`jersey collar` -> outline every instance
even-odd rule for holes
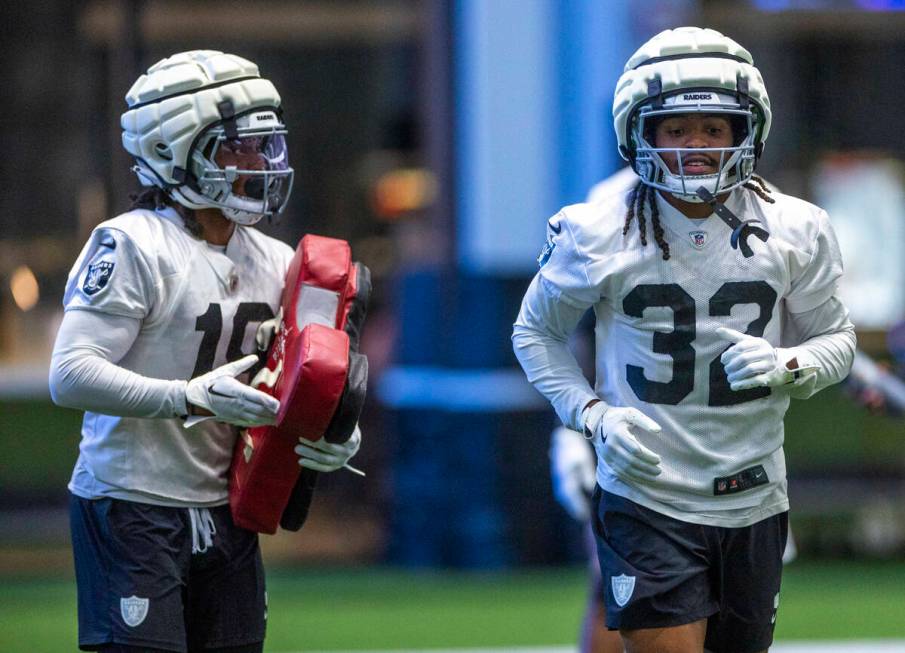
[[[702,219],[692,219],[687,217],[667,201],[657,191],[656,199],[661,221],[664,227],[673,233],[679,240],[694,250],[702,250],[707,248],[710,242],[721,236],[721,231],[729,228],[714,214]],[[737,188],[730,191],[729,196],[724,203],[730,210],[741,218],[746,209],[745,194]]]

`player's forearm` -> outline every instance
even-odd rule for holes
[[[174,381],[149,378],[116,365],[130,349],[141,327],[141,321],[135,318],[105,314],[86,310],[70,310],[65,313],[57,337],[51,361],[49,384],[52,398],[57,405],[110,415],[136,417],[171,417],[185,414],[185,381]]]
[[[792,396],[798,398],[807,398],[824,388],[842,381],[850,371],[856,346],[856,338],[853,327],[851,331],[842,331],[815,337],[798,346],[784,350],[786,360],[797,359],[799,367],[817,366],[817,373],[806,382],[794,387],[791,392]]]
[[[849,319],[847,311],[841,301],[834,297],[821,306],[805,313],[792,314],[791,318],[796,328],[805,338],[801,344],[783,350],[782,358],[787,361],[795,357],[800,367],[812,365],[818,366],[817,373],[810,379],[792,389],[792,396],[798,398],[807,398],[824,388],[843,380],[851,370],[857,343],[854,327]]]
[[[56,404],[102,414],[127,417],[162,418],[186,414],[185,393],[186,381],[153,379],[132,372],[94,355],[86,355],[83,351],[82,355],[55,356],[52,361],[50,379],[51,396]]]
[[[536,278],[527,291],[513,331],[512,339],[515,354],[531,383],[549,400],[565,425],[581,431],[581,412],[590,401],[597,398],[568,347],[568,337],[575,328],[586,309],[574,307],[554,300],[542,291]]]

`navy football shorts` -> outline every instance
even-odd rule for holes
[[[228,505],[207,509],[214,523],[208,547],[195,529],[195,547],[200,551],[193,554],[193,519],[188,508],[165,507],[107,498],[90,500],[70,495],[70,521],[78,594],[79,648],[91,651],[104,644],[120,644],[181,652],[243,646],[264,641],[266,610],[265,582],[257,534],[234,526]]]
[[[694,524],[674,519],[598,488],[594,496],[595,513],[593,523],[602,573],[607,628],[628,630],[677,626],[708,618],[705,646],[709,651],[743,653],[765,650],[772,642],[779,597],[783,555],[788,529],[788,514],[781,513],[747,527],[731,528]]]

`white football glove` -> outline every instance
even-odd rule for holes
[[[210,419],[248,427],[275,423],[276,416],[280,405],[278,400],[239,381],[235,377],[251,368],[258,362],[258,355],[251,354],[236,361],[226,364],[192,380],[188,381],[185,392],[186,403],[211,411],[212,415],[190,415],[185,422],[186,428]]]
[[[736,391],[759,387],[776,387],[796,382],[815,373],[818,366],[797,366],[797,360],[781,361],[776,349],[763,338],[748,335],[726,327],[720,327],[715,330],[717,335],[728,340],[734,344],[722,354],[720,359],[723,364],[731,390]],[[794,367],[790,369],[787,365],[794,361]]]
[[[348,467],[347,462],[358,452],[361,442],[361,431],[356,423],[354,431],[348,440],[344,443],[331,443],[322,438],[316,441],[311,441],[303,438],[299,438],[299,443],[294,450],[299,456],[298,464],[304,467],[321,472],[331,472],[344,467]]]
[[[656,435],[662,430],[659,424],[636,409],[629,407],[612,407],[602,402],[598,402],[585,409],[583,416],[587,437],[593,439],[598,453],[614,472],[621,477],[627,477],[642,481],[654,478],[661,474],[660,457],[652,451],[640,444],[630,429],[634,427]]]
[[[266,354],[269,349],[271,343],[276,332],[280,327],[282,320],[282,307],[280,307],[278,314],[274,317],[261,322],[256,330],[255,339],[256,345],[258,350]]]
[[[562,507],[576,520],[584,522],[590,519],[590,497],[596,483],[596,462],[587,441],[582,434],[561,425],[552,432],[549,452],[554,496]]]

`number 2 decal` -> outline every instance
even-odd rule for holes
[[[695,351],[691,344],[696,336],[695,301],[679,284],[643,284],[634,288],[623,300],[623,310],[626,315],[641,318],[645,309],[653,307],[667,307],[673,311],[674,330],[670,332],[654,331],[652,348],[655,353],[668,354],[673,360],[673,373],[670,382],[651,381],[647,378],[642,367],[630,364],[625,366],[627,381],[638,398],[649,403],[676,405],[690,393],[694,386]],[[770,319],[777,297],[777,292],[764,281],[727,282],[709,299],[709,316],[729,316],[734,305],[755,304],[760,308],[758,317],[749,324],[745,333],[761,338]],[[735,392],[730,389],[722,363],[718,355],[709,365],[709,406],[724,406],[737,404],[768,396],[770,388],[757,388]]]

